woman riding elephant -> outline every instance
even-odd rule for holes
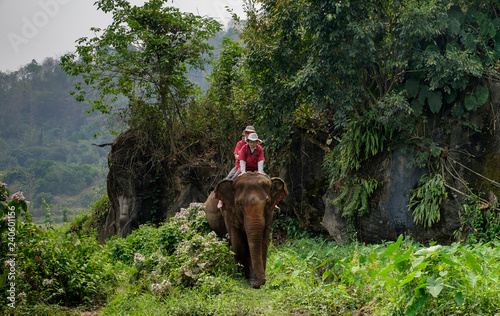
[[[247,142],[240,150],[237,156],[239,161],[240,171],[238,171],[231,177],[225,179],[234,179],[247,171],[254,172],[256,171],[265,174],[263,171],[265,158],[263,150],[259,142],[261,141],[256,133],[250,133],[247,138]],[[218,208],[222,208],[223,203],[222,199],[218,203]]]
[[[247,139],[247,144],[243,146],[239,152],[238,157],[240,161],[240,165],[241,173],[245,173],[247,171],[253,172],[257,171],[263,173],[264,163],[265,159],[263,150],[259,142],[261,141],[256,133],[250,133]]]
[[[240,160],[238,159],[241,148],[247,144],[247,140],[250,134],[252,133],[256,133],[255,128],[252,126],[246,126],[245,130],[243,132],[244,138],[239,141],[236,145],[233,153],[235,158],[235,166],[230,172],[226,178],[226,179],[230,179],[234,180],[241,172],[240,164]]]

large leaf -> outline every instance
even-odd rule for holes
[[[450,33],[452,36],[456,36],[459,34],[461,25],[460,26],[460,22],[457,19],[453,18],[448,21],[448,29]]]
[[[432,277],[428,276],[426,280],[426,287],[428,291],[433,297],[437,297],[441,292],[444,286],[444,282],[442,278],[440,277],[436,279],[435,279]]]
[[[420,115],[422,113],[423,109],[423,105],[418,98],[417,98],[412,101],[411,106],[416,115]]]
[[[461,6],[454,5],[456,6],[452,6],[448,11],[448,17],[451,19],[456,19],[459,23],[463,23],[464,19],[464,15],[460,7]]]
[[[441,92],[437,91],[434,91],[429,94],[428,99],[429,106],[433,114],[434,113],[438,113],[440,110],[442,106],[442,97]]]
[[[456,100],[457,94],[456,90],[452,90],[449,94],[446,95],[446,103],[449,104],[453,103]]]
[[[384,252],[380,257],[381,258],[390,255],[398,250],[403,239],[403,235],[400,235],[398,239],[395,243],[390,244]]]
[[[430,254],[435,252],[438,251],[442,250],[443,246],[439,245],[435,245],[430,247],[424,248],[415,252],[416,257],[417,256]]]
[[[456,291],[454,296],[455,302],[456,302],[458,306],[462,306],[462,305],[464,301],[464,297],[462,292],[458,291]]]
[[[421,85],[419,91],[418,98],[421,103],[421,104],[425,104],[425,102],[428,98],[431,92],[428,86],[425,86]]]
[[[478,273],[480,274],[482,273],[482,269],[477,260],[473,255],[466,251],[464,251],[464,256],[466,261],[469,265],[471,267]]]
[[[477,89],[476,94],[477,100],[479,104],[479,105],[483,105],[487,100],[489,96],[489,91],[487,87],[485,86],[479,86]]]
[[[409,98],[415,98],[418,94],[420,85],[418,80],[414,79],[409,79],[405,84],[405,88],[407,92]]]
[[[407,310],[405,314],[408,315],[415,315],[420,308],[424,305],[428,298],[428,294],[427,293],[422,296],[421,296],[414,300]]]
[[[467,33],[467,34],[463,40],[463,43],[468,51],[472,51],[475,50],[476,46],[476,42],[477,36],[471,33]]]
[[[479,103],[477,99],[475,94],[473,94],[469,93],[465,98],[464,102],[466,110],[472,111],[476,109],[479,105]]]

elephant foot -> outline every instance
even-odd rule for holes
[[[256,280],[255,281],[255,282],[250,281],[250,284],[253,288],[258,289],[265,284],[265,280],[264,280],[260,282]]]
[[[251,277],[248,280],[249,283],[253,288],[258,289],[265,284],[265,279],[260,281],[258,279],[255,273],[252,273]]]

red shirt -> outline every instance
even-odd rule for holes
[[[258,142],[257,145],[253,153],[251,153],[250,149],[248,144],[245,144],[240,150],[238,159],[240,160],[244,160],[246,163],[246,171],[251,171],[249,172],[257,171],[258,169],[258,162],[261,161],[265,161],[263,150],[260,144]]]
[[[237,143],[233,154],[236,155],[238,154],[243,146],[246,145],[246,141],[244,137],[242,140],[241,140]],[[236,159],[236,166],[239,171],[241,171],[240,162],[240,160],[238,159]]]

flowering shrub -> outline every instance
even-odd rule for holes
[[[107,242],[108,254],[114,260],[119,260],[135,268],[135,272],[130,280],[141,289],[156,295],[165,295],[173,292],[173,286],[196,286],[199,280],[205,276],[221,274],[231,274],[236,272],[236,266],[234,260],[234,254],[229,250],[226,242],[221,240],[210,230],[202,203],[193,203],[186,209],[182,209],[172,218],[168,222],[157,228],[145,224],[124,239],[113,239]]]
[[[216,275],[220,273],[227,274],[231,274],[236,272],[236,267],[234,261],[234,254],[228,248],[227,243],[220,240],[213,231],[206,235],[194,235],[191,239],[181,242],[178,247],[175,254],[180,266],[174,270],[171,276],[177,284],[192,285],[196,283],[201,276],[210,275]]]

